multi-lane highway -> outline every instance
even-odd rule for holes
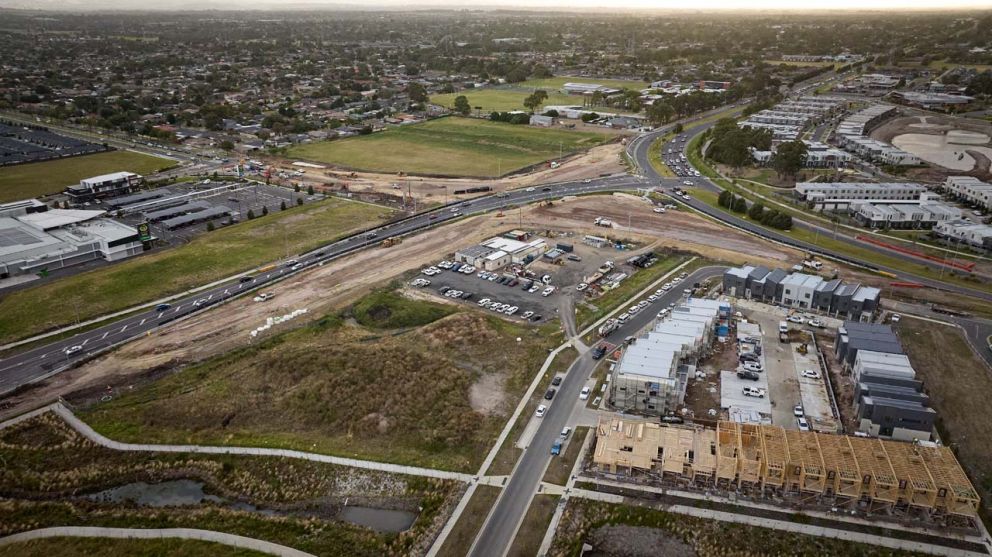
[[[22,386],[67,369],[81,360],[110,347],[146,333],[154,328],[271,284],[292,274],[363,248],[389,237],[406,235],[468,215],[565,196],[592,192],[634,189],[647,186],[643,179],[624,175],[548,185],[511,191],[500,197],[492,195],[454,204],[423,213],[351,236],[294,258],[294,263],[273,262],[274,267],[265,271],[238,276],[220,285],[170,302],[170,308],[160,310],[150,307],[109,324],[8,357],[0,361],[0,396]]]
[[[686,200],[678,196],[678,201],[718,220],[762,237],[806,251],[865,268],[891,273],[901,279],[952,292],[992,300],[992,293],[974,288],[926,278],[868,260],[850,256],[793,238],[786,233],[771,230],[758,225],[753,222],[717,209],[697,199]],[[668,132],[668,127],[639,136],[628,147],[627,152],[638,168],[641,175],[662,187],[673,182],[669,179],[664,179],[651,167],[648,157],[653,141]],[[914,257],[871,244],[856,242],[859,248],[936,269],[942,267],[939,263]],[[677,143],[674,138],[660,147],[665,150],[672,148],[674,152],[686,153],[691,138],[703,132],[714,124],[710,123],[694,128],[684,133],[688,138],[685,143]],[[816,231],[826,236],[833,235],[833,231],[800,219],[794,219],[794,226]],[[691,178],[696,186],[717,193],[723,190],[707,178]],[[854,243],[854,239],[841,234],[836,238]]]
[[[551,458],[550,448],[571,415],[576,404],[585,404],[577,399],[582,388],[587,382],[597,363],[592,357],[591,351],[580,355],[568,370],[552,402],[548,404],[548,409],[530,443],[518,460],[507,483],[468,554],[474,557],[500,557],[506,553],[539,485]],[[635,335],[656,320],[658,309],[665,308],[683,298],[682,288],[673,288],[643,311],[638,313],[606,338],[609,343],[620,344],[626,336]],[[723,273],[726,267],[703,267],[688,275],[683,283],[692,284]]]

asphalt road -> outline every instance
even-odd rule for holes
[[[274,262],[274,269],[254,274],[251,282],[241,283],[237,277],[223,284],[171,302],[171,307],[161,312],[152,308],[62,340],[55,341],[0,360],[0,396],[25,385],[62,371],[83,360],[115,345],[144,334],[159,326],[194,313],[200,312],[234,297],[265,287],[294,273],[377,243],[388,237],[405,235],[459,218],[449,205],[351,236],[294,258],[302,266],[295,271],[284,261]],[[504,197],[488,196],[465,202],[457,208],[462,213],[468,215],[570,195],[592,192],[621,190],[647,186],[643,179],[623,175],[590,180],[541,186],[513,191]]]
[[[553,400],[548,404],[548,409],[530,443],[518,460],[507,483],[470,551],[469,556],[492,557],[506,554],[552,457],[549,450],[569,418],[575,405],[581,403],[578,399],[581,389],[585,385],[597,363],[588,351],[578,357],[568,370]],[[673,288],[606,338],[609,343],[620,343],[627,336],[636,334],[656,319],[658,310],[680,300],[684,295],[681,288]],[[701,282],[710,277],[721,275],[726,267],[705,267],[692,272],[680,284],[691,284]]]
[[[802,250],[870,269],[891,273],[901,280],[915,282],[931,287],[992,301],[992,293],[960,285],[950,284],[904,272],[875,262],[845,255],[796,239],[784,233],[767,229],[742,218],[726,213],[698,200],[675,197],[676,200],[720,221],[755,234]],[[651,166],[648,157],[650,146],[655,139],[665,134],[670,129],[666,127],[643,135],[632,141],[627,150],[629,155],[635,162],[641,175],[663,188],[674,180],[660,177]],[[925,265],[934,269],[941,269],[940,263],[917,258],[870,244],[857,242],[858,247],[919,265]],[[687,131],[688,139],[683,145],[676,144],[674,139],[663,145],[662,149],[677,148],[680,153],[684,153],[692,137],[702,133],[714,124],[709,123]],[[718,193],[723,190],[707,178],[690,178],[699,188]],[[795,219],[793,225],[828,235],[833,235],[833,230]],[[854,240],[842,234],[837,234],[836,239],[855,243]],[[678,183],[689,178],[679,178]]]

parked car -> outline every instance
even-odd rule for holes
[[[556,375],[553,379],[551,383],[551,385],[555,386],[559,386],[560,385],[562,381],[562,377],[560,375]]]
[[[760,388],[749,386],[743,386],[742,391],[743,395],[746,396],[760,398],[764,398],[765,394],[765,390]]]
[[[589,396],[591,391],[589,387],[584,387],[581,391],[579,396],[580,400],[587,400]]]
[[[752,371],[747,370],[737,371],[738,378],[743,379],[756,381],[759,380],[759,375]]]
[[[538,418],[542,418],[545,414],[547,410],[546,406],[542,404],[538,406],[534,415]]]
[[[528,319],[535,314],[534,313],[533,311],[525,311],[521,316],[522,319]]]
[[[795,420],[800,431],[812,431],[809,424],[805,417],[799,417]]]
[[[601,346],[596,346],[592,351],[592,358],[595,360],[601,359],[606,353],[606,349]]]
[[[804,320],[802,316],[796,315],[791,315],[786,319],[790,322],[798,324],[803,324]]]
[[[901,315],[897,313],[893,313],[890,318],[891,323],[897,323],[901,320]]]
[[[742,365],[744,370],[751,371],[758,373],[763,372],[763,367],[760,362],[748,361]]]
[[[819,328],[825,328],[825,323],[816,318],[812,319],[807,323],[812,327]]]
[[[553,388],[549,388],[544,395],[545,400],[552,400],[557,390]]]
[[[262,302],[266,301],[270,299],[275,295],[271,293],[260,293],[260,294],[252,299],[257,302]]]
[[[571,428],[566,426],[561,430],[560,434],[560,438],[564,440],[565,439],[569,436],[571,432]]]
[[[661,310],[660,310],[657,315],[659,318],[663,317],[669,314],[671,309],[665,308]]]
[[[584,283],[579,283],[576,287],[576,291],[581,292],[587,289],[588,288],[588,284]]]
[[[793,410],[794,416],[799,417],[804,417],[805,414],[803,406],[801,404],[797,404],[794,408]]]
[[[560,455],[562,446],[562,439],[559,438],[554,441],[550,451],[550,454],[554,456]]]
[[[802,371],[801,375],[805,378],[819,379],[821,376],[819,372],[814,370],[807,369]]]

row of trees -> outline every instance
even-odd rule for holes
[[[767,150],[771,148],[772,137],[771,130],[747,127],[743,128],[739,127],[733,118],[724,118],[719,120],[709,132],[710,136],[710,144],[707,152],[707,156],[719,162],[738,169],[751,163],[753,159],[750,149]]]
[[[793,224],[791,216],[786,213],[773,209],[766,209],[762,203],[758,202],[752,203],[749,209],[746,201],[742,196],[738,196],[727,190],[723,190],[718,197],[718,205],[737,213],[746,214],[751,220],[776,229],[787,230],[791,229]]]

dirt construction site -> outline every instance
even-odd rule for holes
[[[134,382],[249,345],[250,332],[266,323],[266,319],[306,308],[309,319],[295,319],[288,325],[277,325],[265,334],[270,335],[348,306],[370,290],[451,255],[455,248],[472,244],[514,228],[573,233],[573,237],[588,234],[632,241],[645,250],[668,246],[698,253],[708,258],[734,264],[760,264],[772,267],[788,267],[803,256],[797,251],[758,240],[688,212],[672,210],[663,214],[653,213],[651,204],[628,194],[614,194],[565,199],[548,206],[529,206],[507,212],[501,217],[493,213],[471,217],[408,237],[398,245],[365,250],[301,273],[266,289],[275,296],[266,303],[256,303],[248,296],[163,327],[114,351],[53,377],[8,399],[10,404],[0,412],[0,419],[75,392],[96,393],[111,386],[125,389]],[[592,224],[597,215],[623,224],[609,230]],[[844,273],[868,284],[871,275]]]

